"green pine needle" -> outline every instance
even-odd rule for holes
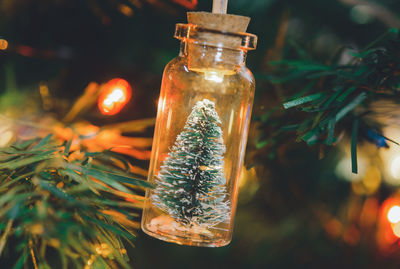
[[[310,146],[321,142],[332,146],[336,140],[335,134],[346,132],[352,139],[352,162],[353,172],[357,171],[356,149],[355,145],[360,137],[369,140],[365,130],[372,129],[380,124],[376,122],[367,122],[363,116],[369,114],[368,105],[379,98],[399,102],[398,96],[400,81],[400,56],[399,52],[400,42],[399,30],[391,29],[362,50],[352,54],[353,58],[348,64],[344,65],[337,63],[323,64],[311,61],[311,57],[302,57],[306,60],[286,60],[270,63],[277,68],[277,72],[270,81],[274,83],[284,83],[295,81],[298,89],[290,95],[283,91],[281,95],[292,101],[283,103],[283,108],[287,110],[293,108],[297,109],[296,113],[285,112],[269,113],[267,117],[260,117],[263,141],[268,141],[272,134],[276,137],[287,137],[284,133],[292,129],[284,129],[284,125],[297,126],[296,131],[298,135],[297,141],[303,140]],[[359,122],[361,132],[357,135],[358,127],[354,125]],[[289,85],[288,90],[294,86]]]
[[[152,187],[147,182],[133,177],[115,165],[103,161],[109,152],[93,154],[86,152],[89,156],[76,159],[70,158],[71,140],[59,146],[50,135],[43,139],[18,142],[0,151],[0,223],[5,224],[0,226],[0,255],[6,247],[11,251],[19,254],[19,258],[16,262],[14,268],[30,266],[41,268],[82,268],[89,264],[94,268],[129,268],[128,259],[122,241],[130,242],[134,237],[134,232],[138,226],[136,208],[140,208],[144,198],[130,187]],[[50,248],[59,254],[50,256]],[[7,244],[11,237],[14,244]]]

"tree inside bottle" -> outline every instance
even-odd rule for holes
[[[223,171],[225,147],[223,143],[222,132],[220,125],[221,121],[215,109],[215,104],[207,99],[197,102],[188,118],[183,130],[177,137],[176,141],[161,167],[155,181],[156,187],[150,199],[155,206],[161,210],[168,213],[176,222],[174,226],[181,226],[179,230],[194,229],[207,234],[207,229],[214,227],[222,222],[228,222],[230,218],[230,210],[229,201],[225,201],[226,193],[225,183],[226,179]]]

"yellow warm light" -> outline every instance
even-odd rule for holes
[[[383,178],[385,182],[393,186],[400,186],[400,148],[396,146],[390,146],[390,148],[380,149],[379,154],[382,161],[384,174]],[[396,141],[400,140],[400,129],[394,123],[392,126],[384,129],[383,132],[385,136],[389,137],[393,140]]]
[[[0,39],[0,50],[6,50],[8,47],[8,41],[4,39]]]
[[[6,131],[1,134],[0,141],[0,147],[4,147],[8,145],[12,140],[14,137],[14,133],[12,131],[8,130]]]
[[[120,12],[126,16],[130,17],[131,16],[133,15],[133,11],[132,8],[131,8],[128,6],[124,4],[120,4],[119,7]]]
[[[353,182],[360,182],[365,174],[368,163],[365,158],[361,157],[363,156],[358,156],[358,173],[356,174],[352,173],[351,164],[351,158],[350,156],[346,156],[340,160],[337,165],[335,171],[336,175],[348,181]]]
[[[224,74],[219,72],[213,71],[208,71],[210,72],[205,72],[204,78],[209,81],[214,81],[212,82],[220,83],[222,82],[224,78]]]
[[[390,166],[391,175],[396,179],[400,179],[400,156],[397,156],[391,161]]]
[[[398,205],[391,207],[389,211],[388,212],[387,217],[389,222],[395,224],[399,222],[400,222],[400,206],[396,206]]]
[[[368,168],[362,180],[363,186],[364,184],[366,194],[371,194],[377,191],[377,190],[381,184],[381,173],[378,167],[374,166],[372,166]]]
[[[112,251],[109,245],[105,243],[101,243],[103,244],[96,245],[95,249],[96,253],[103,256],[104,257],[106,257],[112,253]]]
[[[393,233],[396,237],[400,237],[400,223],[397,223],[393,225],[392,229]]]

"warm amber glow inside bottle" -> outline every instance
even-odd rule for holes
[[[255,84],[252,74],[246,67],[245,63],[247,50],[255,49],[256,36],[245,33],[234,33],[201,27],[193,24],[177,24],[175,36],[181,41],[180,54],[165,67],[162,83],[149,172],[149,181],[155,184],[155,188],[146,193],[147,198],[142,219],[142,228],[145,233],[162,240],[187,245],[217,247],[227,245],[231,240],[238,190],[238,178],[242,167],[253,100]]]

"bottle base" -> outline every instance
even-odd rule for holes
[[[231,240],[222,239],[218,236],[219,234],[206,228],[198,226],[186,227],[179,224],[170,217],[164,215],[152,219],[149,223],[142,225],[142,230],[147,234],[153,237],[167,242],[174,243],[181,245],[195,246],[200,247],[221,247],[225,246],[229,244]]]

